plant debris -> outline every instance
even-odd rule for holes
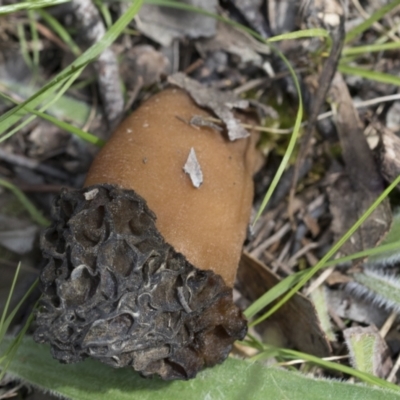
[[[170,46],[174,40],[187,37],[193,39],[201,37],[209,37],[214,35],[216,30],[216,21],[208,16],[188,10],[178,10],[173,8],[146,4],[142,7],[136,19],[138,29],[153,40],[164,46]],[[215,13],[217,6],[217,0],[185,0],[181,3],[200,8],[211,13]]]
[[[191,148],[188,158],[183,168],[184,172],[188,174],[191,180],[194,187],[198,188],[202,185],[203,181],[203,175],[199,162],[198,162],[194,148]]]
[[[227,130],[229,139],[232,141],[239,139],[248,137],[249,133],[242,127],[239,120],[235,118],[233,113],[231,110],[235,108],[246,109],[249,104],[247,100],[239,100],[233,93],[227,92],[223,92],[204,87],[196,81],[189,78],[181,73],[177,73],[167,78],[169,82],[181,88],[186,90],[197,104],[210,110],[225,123]]]

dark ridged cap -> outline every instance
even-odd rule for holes
[[[40,280],[43,293],[40,307],[36,314],[36,329],[33,338],[40,343],[50,343],[53,356],[62,362],[69,363],[76,362],[90,356],[114,367],[131,366],[145,376],[156,374],[167,380],[193,378],[200,369],[222,362],[228,355],[235,340],[243,339],[247,330],[246,322],[241,312],[232,300],[232,289],[226,286],[222,278],[212,271],[197,269],[165,242],[155,225],[156,217],[147,206],[145,200],[133,191],[105,184],[72,191],[62,191],[55,201],[52,212],[54,223],[42,234],[41,245],[46,264],[41,273]]]

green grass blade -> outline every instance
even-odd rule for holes
[[[73,134],[85,141],[89,143],[93,144],[99,147],[103,147],[106,142],[103,140],[70,124],[60,120],[50,115],[43,112],[32,109],[27,106],[25,108],[28,112],[33,114],[59,127],[64,130]],[[16,104],[19,104],[10,97],[1,93],[0,92],[0,97],[1,97]]]
[[[9,5],[0,6],[0,16],[19,11],[36,9],[51,6],[53,6],[71,1],[69,0],[34,0],[36,1],[16,2],[15,4]]]
[[[0,359],[0,368],[1,366],[0,380],[1,382],[8,369],[10,365],[14,359],[25,335],[34,318],[34,313],[32,312],[26,322],[24,327],[19,333],[16,338],[12,341],[2,357]],[[36,308],[37,302],[36,304],[34,308]]]
[[[295,147],[300,130],[303,116],[303,103],[301,91],[299,83],[296,75],[292,67],[289,62],[286,58],[282,53],[278,52],[278,54],[285,63],[289,70],[295,84],[296,90],[298,95],[299,101],[298,109],[294,126],[287,149],[276,173],[270,185],[253,222],[253,227],[261,215],[273,194],[289,162],[291,156]]]
[[[393,9],[400,4],[400,0],[395,0],[390,3],[380,8],[373,14],[367,19],[359,25],[347,32],[345,40],[345,44],[352,40],[359,35],[369,28],[376,22],[382,18]]]
[[[20,48],[22,57],[25,63],[28,67],[32,69],[32,65],[33,65],[28,49],[28,47],[25,35],[24,27],[23,23],[18,23],[17,26],[18,39],[20,44]]]
[[[394,214],[391,226],[389,231],[382,243],[381,248],[386,246],[385,251],[377,253],[371,254],[367,264],[372,265],[393,265],[400,260],[400,242],[398,241],[400,237],[400,213],[398,209]]]
[[[369,53],[385,51],[390,50],[395,50],[400,48],[400,42],[388,42],[390,43],[378,44],[370,44],[370,45],[350,47],[343,49],[342,54],[342,56],[346,56],[363,55]]]
[[[94,0],[94,2],[99,10],[103,18],[107,29],[112,25],[112,18],[109,10],[108,5],[104,4],[103,0]]]
[[[17,267],[9,293],[6,302],[0,321],[0,343],[1,343],[4,337],[5,333],[8,328],[5,323],[6,319],[6,317],[11,300],[15,287],[19,273],[21,265],[21,263],[19,263]]]
[[[324,368],[334,370],[348,375],[353,376],[365,382],[370,384],[375,385],[381,388],[390,390],[397,393],[400,393],[400,387],[392,383],[386,381],[375,376],[352,368],[344,365],[329,361],[324,360],[318,357],[297,351],[288,349],[283,349],[279,348],[278,351],[281,357],[284,357],[290,359],[302,359]],[[256,359],[260,359],[264,358],[262,352],[260,355],[253,357]],[[266,346],[267,352],[271,346]],[[322,398],[326,398],[325,396]]]
[[[47,24],[61,39],[69,48],[74,55],[78,57],[81,53],[80,49],[71,37],[67,30],[52,16],[48,12],[41,9],[36,10],[36,12]]]
[[[297,272],[285,278],[249,306],[244,312],[245,316],[249,319],[266,307],[300,281],[301,277],[310,271],[310,268]],[[325,268],[351,261],[358,258],[368,257],[386,253],[396,249],[397,251],[400,247],[400,241],[397,242],[385,244],[350,255],[332,260],[325,263],[324,268]],[[257,320],[250,324],[250,326],[255,325],[261,321]]]
[[[331,42],[331,39],[328,31],[324,29],[319,28],[316,28],[312,29],[307,29],[299,31],[291,32],[286,33],[272,37],[266,40],[266,42],[270,43],[285,40],[297,39],[315,37],[323,37],[327,39],[327,40]]]
[[[9,182],[3,179],[0,179],[0,185],[10,190],[14,194],[24,207],[30,215],[33,220],[40,225],[46,227],[50,225],[50,221],[49,221],[44,217],[42,215],[37,209],[24,194],[21,190]]]
[[[5,314],[4,312],[2,316],[2,320],[0,323],[0,343],[1,343],[11,323],[18,311],[22,305],[27,299],[38,284],[40,280],[36,279],[34,283],[31,286],[26,292],[23,297],[19,302],[14,308],[12,312],[3,320]],[[19,263],[17,271],[15,275],[12,287],[10,291],[10,296],[8,300],[11,300],[11,298],[17,278],[18,273],[19,271],[20,263]],[[8,308],[8,301],[6,305]]]
[[[105,34],[101,41],[97,42],[76,59],[70,66],[66,68],[35,94],[25,101],[0,117],[0,135],[6,131],[10,127],[22,117],[19,113],[26,105],[34,108],[50,95],[68,79],[75,74],[77,70],[81,70],[89,63],[95,60],[103,50],[112,44],[131,21],[139,10],[144,0],[135,0],[127,10]]]
[[[327,261],[335,255],[340,248],[354,233],[371,214],[376,208],[388,195],[400,182],[400,175],[385,190],[360,218],[341,238],[314,267],[311,268],[303,275],[298,283],[280,300],[273,306],[266,313],[251,324],[253,326],[266,319],[280,308],[284,304],[302,287],[320,270],[325,267]]]
[[[376,256],[390,252],[394,250],[398,250],[400,247],[400,241],[391,243],[383,244],[374,248],[355,253],[351,255],[339,258],[329,261],[325,263],[325,267],[328,267],[347,262],[359,258]]]
[[[32,109],[26,108],[29,112],[61,128],[62,129],[71,133],[85,141],[100,147],[104,146],[106,142],[100,138],[99,138],[92,134],[84,131],[79,128],[72,125],[63,121],[61,121],[54,117],[45,113],[38,111]]]
[[[32,51],[33,55],[32,60],[33,73],[34,79],[37,79],[39,71],[39,35],[37,30],[36,25],[35,15],[33,10],[28,10],[28,16],[30,28],[31,35]]]
[[[247,319],[251,318],[279,297],[285,293],[297,283],[299,282],[301,278],[307,271],[300,271],[288,276],[273,287],[269,290],[262,296],[251,304],[244,312]]]
[[[359,76],[365,78],[369,80],[377,81],[378,82],[391,84],[396,86],[400,86],[400,78],[394,75],[392,75],[375,71],[368,70],[363,68],[356,67],[352,67],[344,64],[339,64],[338,69],[341,73],[348,74]]]

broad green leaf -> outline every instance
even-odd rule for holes
[[[258,363],[251,363],[247,361],[230,358],[220,365],[202,372],[193,380],[185,381],[164,382],[158,379],[144,379],[128,368],[116,370],[92,360],[70,365],[63,365],[52,359],[48,346],[35,344],[31,338],[26,337],[22,342],[17,354],[9,367],[9,373],[18,377],[40,388],[71,399],[88,400],[124,399],[135,400],[189,400],[240,400],[244,399],[259,400],[276,399],[305,400],[337,399],[356,400],[393,400],[400,399],[400,394],[393,391],[351,384],[333,380],[322,380],[310,378],[297,373],[275,368],[268,368]]]

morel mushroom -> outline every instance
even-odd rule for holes
[[[154,96],[122,123],[95,159],[90,169],[83,189],[74,191],[63,190],[56,200],[52,211],[54,222],[43,234],[41,244],[46,262],[40,277],[43,293],[41,306],[36,316],[35,341],[50,344],[53,356],[64,363],[76,362],[90,356],[115,367],[131,366],[145,376],[156,374],[165,379],[186,379],[194,377],[200,369],[222,362],[228,355],[235,340],[244,338],[247,329],[244,317],[232,300],[232,289],[250,214],[253,191],[252,175],[254,170],[255,150],[253,137],[230,142],[223,134],[209,127],[194,127],[187,122],[195,115],[208,117],[210,113],[198,107],[183,90],[168,89]],[[204,177],[204,183],[197,189],[183,168],[192,149],[196,155]]]

